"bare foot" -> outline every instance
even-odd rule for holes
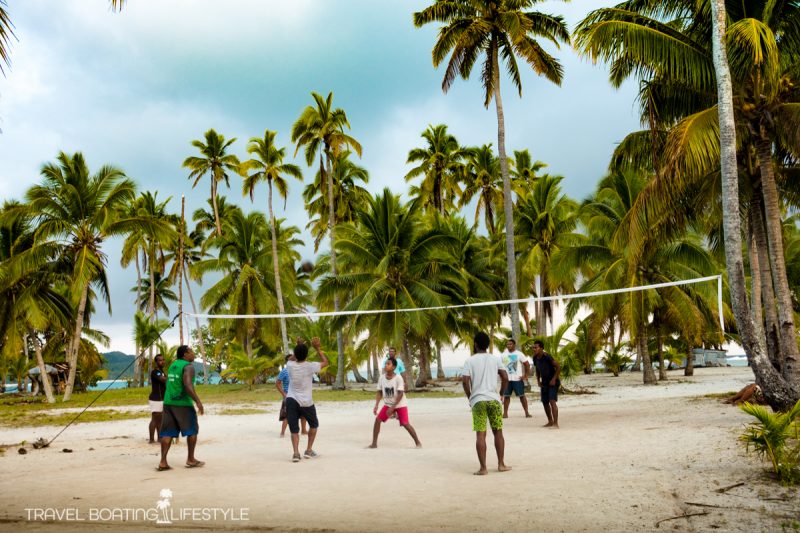
[[[540,427],[548,428],[552,426],[553,424],[549,422],[549,423],[546,424]]]
[[[366,447],[369,449],[375,449],[377,448],[377,444],[372,444]]]
[[[528,418],[532,418],[532,415],[528,414],[526,414],[525,417]]]
[[[472,475],[480,476],[487,475],[488,473],[488,471],[484,468],[485,469],[481,469],[473,473],[475,474]]]
[[[559,428],[558,424],[553,424],[548,427],[551,429],[559,429]]]
[[[500,472],[504,472],[512,470],[512,467],[508,466],[504,464],[502,464],[498,466],[498,471]]]
[[[508,413],[504,414],[502,418],[506,419],[508,418],[508,414],[506,414]]]
[[[417,442],[415,447],[418,449],[421,449],[422,447],[422,446],[421,442]]]
[[[281,433],[280,436],[280,438],[285,438],[285,434]]]

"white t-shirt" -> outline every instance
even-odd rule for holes
[[[527,356],[520,352],[515,350],[516,351],[510,352],[504,351],[502,355],[502,362],[507,371],[509,381],[518,381],[522,380],[524,373],[524,363],[531,363]]]
[[[479,353],[468,358],[462,371],[462,376],[469,376],[471,381],[471,386],[470,407],[481,401],[500,401],[500,397],[497,389],[498,371],[507,372],[501,363],[498,357],[485,353]]]
[[[377,390],[382,392],[385,405],[389,407],[402,408],[407,406],[405,394],[403,396],[396,406],[393,400],[399,391],[404,391],[404,381],[401,375],[396,372],[391,379],[387,379],[385,374],[381,374],[378,384]]]
[[[306,362],[288,361],[286,366],[289,376],[289,388],[286,397],[295,399],[301,407],[309,407],[313,405],[312,391],[313,379],[313,375],[321,370],[321,362]]]

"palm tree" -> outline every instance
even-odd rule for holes
[[[511,170],[513,190],[519,195],[534,185],[536,180],[540,178],[539,171],[547,167],[547,164],[537,160],[533,161],[528,149],[518,151],[514,151],[514,159]]]
[[[218,240],[219,250],[219,257],[202,260],[195,264],[194,269],[198,275],[214,272],[223,274],[222,279],[208,289],[201,299],[201,305],[212,313],[226,313],[252,315],[272,313],[277,307],[275,299],[275,287],[266,273],[272,268],[271,249],[267,244],[269,234],[265,217],[256,211],[246,215],[238,210],[233,212],[226,224],[224,237]],[[233,332],[249,358],[253,358],[253,340],[261,340],[264,344],[271,339],[262,319],[247,318],[221,322]]]
[[[93,175],[89,175],[89,169],[82,154],[78,152],[71,156],[60,151],[56,163],[46,163],[42,169],[43,184],[31,187],[26,195],[27,205],[20,207],[32,216],[37,249],[57,249],[65,267],[71,269],[70,295],[77,303],[74,333],[67,347],[67,361],[70,367],[63,401],[70,400],[75,380],[78,348],[87,312],[90,285],[95,284],[100,290],[102,296],[108,299],[108,285],[106,275],[106,257],[102,250],[102,243],[110,237],[127,234],[136,222],[119,216],[125,205],[135,195],[135,185],[117,168],[106,165]]]
[[[533,283],[535,276],[540,279],[539,297],[549,297],[553,291],[564,289],[571,292],[573,288],[570,280],[563,280],[559,283],[549,275],[553,256],[560,248],[574,244],[576,236],[574,232],[576,227],[577,204],[561,192],[560,183],[563,178],[546,175],[535,181],[532,188],[519,197],[516,211],[515,230],[517,248],[520,255],[519,260],[522,267],[520,279],[526,283],[523,287],[528,294],[535,292]],[[546,320],[553,321],[553,308],[550,301],[538,302],[536,318],[537,335],[546,335]]]
[[[494,155],[491,143],[478,147],[468,149],[468,158],[462,170],[462,179],[464,186],[459,202],[459,209],[465,206],[477,196],[475,219],[476,226],[483,210],[485,227],[490,234],[495,235],[497,231],[495,220],[495,213],[498,206],[503,203],[503,197],[501,189],[501,179],[498,159]]]
[[[360,183],[366,184],[369,180],[369,175],[367,170],[353,162],[351,158],[352,154],[348,149],[338,154],[333,165],[334,203],[336,207],[335,218],[337,223],[354,221],[356,210],[365,208],[371,195]],[[311,219],[307,225],[314,239],[314,248],[317,252],[319,244],[326,234],[328,229],[329,202],[327,196],[325,175],[321,172],[317,172],[313,183],[308,184],[303,191],[303,197]]]
[[[226,141],[224,136],[219,134],[214,129],[210,129],[204,134],[205,143],[199,140],[193,140],[191,144],[200,151],[201,157],[193,156],[187,157],[183,163],[183,167],[190,170],[189,179],[194,181],[192,187],[196,187],[202,177],[209,173],[211,184],[211,201],[214,215],[217,237],[222,237],[222,229],[217,202],[217,189],[220,182],[224,180],[226,186],[230,186],[228,172],[238,173],[240,162],[236,156],[225,151],[235,142],[236,137]]]
[[[465,149],[461,147],[455,137],[447,132],[447,125],[441,124],[435,126],[430,125],[421,135],[426,142],[425,148],[414,148],[408,153],[407,164],[420,163],[405,175],[406,182],[423,175],[422,183],[417,188],[424,207],[430,207],[436,212],[445,215],[454,208],[454,203],[460,192],[457,183],[462,160],[466,157],[467,153]]]
[[[264,180],[268,186],[268,209],[271,232],[272,251],[276,293],[280,314],[285,314],[285,309],[282,291],[277,244],[276,224],[273,209],[273,184],[286,203],[288,188],[286,177],[290,176],[302,181],[302,172],[297,165],[282,162],[285,156],[285,148],[277,148],[275,144],[275,137],[278,132],[266,130],[263,138],[254,137],[250,139],[247,151],[255,157],[242,163],[241,171],[244,177],[243,192],[250,195],[251,201],[254,201],[254,192],[256,185]],[[281,317],[280,321],[281,333],[284,354],[289,352],[289,345],[285,318]]]
[[[506,240],[506,256],[510,299],[517,300],[516,262],[513,229],[513,203],[505,143],[505,125],[500,86],[500,58],[504,61],[512,82],[521,96],[521,79],[516,57],[520,56],[538,74],[559,85],[564,74],[559,62],[541,47],[536,38],[545,38],[557,46],[559,41],[569,44],[569,33],[563,18],[534,11],[522,11],[535,5],[536,0],[435,0],[434,4],[413,16],[415,26],[419,27],[432,22],[444,23],[432,52],[433,63],[435,68],[450,54],[442,85],[443,92],[447,92],[457,75],[467,80],[481,52],[485,57],[482,68],[481,79],[484,90],[484,106],[488,108],[491,101],[495,101],[498,123],[498,147],[503,188]],[[514,302],[511,306],[512,335],[519,337],[518,305]]]
[[[402,313],[403,309],[438,306],[448,302],[443,279],[445,269],[441,265],[449,259],[445,249],[449,241],[447,236],[424,225],[418,204],[402,205],[397,197],[387,189],[370,201],[366,209],[357,212],[356,222],[342,225],[340,238],[337,243],[342,264],[342,273],[324,278],[319,288],[319,297],[323,302],[331,300],[336,293],[352,292],[353,297],[345,307],[345,311],[377,309],[393,312],[373,315],[356,315],[350,322],[353,336],[365,331],[383,344],[402,343],[407,372],[405,378],[407,383],[413,383],[410,376],[411,364],[409,342],[411,337],[419,337],[442,321],[442,313],[434,312]]]
[[[292,128],[291,139],[296,145],[295,155],[303,146],[307,164],[311,167],[318,152],[320,160],[320,172],[326,176],[329,214],[328,220],[330,243],[330,263],[333,276],[338,274],[336,262],[335,232],[336,226],[332,161],[340,153],[349,148],[361,156],[361,145],[343,130],[350,127],[346,114],[341,108],[333,108],[332,102],[333,92],[324,98],[319,94],[311,92],[316,105],[306,107]],[[345,364],[339,364],[336,382],[334,388],[342,390],[345,386]],[[343,339],[340,331],[337,335],[337,353],[340,363],[344,361],[344,350]],[[334,297],[334,310],[339,311],[339,297],[337,293]]]
[[[726,49],[725,27],[726,23],[726,12],[724,0],[711,0],[713,63],[717,81],[719,126],[720,160],[723,186],[722,191],[723,215],[725,234],[725,254],[733,309],[742,343],[754,370],[756,381],[762,388],[770,404],[782,410],[789,410],[800,398],[800,391],[783,380],[772,367],[767,356],[764,338],[756,327],[747,305],[747,295],[744,273],[738,205],[739,199],[736,151],[736,128],[733,104],[733,91]]]

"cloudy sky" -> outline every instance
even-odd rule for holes
[[[405,192],[406,153],[420,144],[420,134],[429,124],[446,123],[462,144],[496,143],[495,108],[483,109],[480,80],[458,81],[446,96],[440,89],[442,70],[433,69],[430,54],[437,28],[414,29],[410,15],[428,4],[424,0],[129,0],[122,13],[110,13],[106,0],[8,0],[8,7],[18,39],[12,46],[12,67],[0,81],[0,199],[22,198],[27,188],[38,181],[41,164],[53,160],[59,151],[84,153],[92,171],[109,162],[120,167],[145,190],[158,191],[159,198],[172,197],[171,208],[179,212],[181,193],[186,195],[188,212],[204,205],[208,192],[205,180],[193,191],[181,162],[195,151],[189,144],[210,128],[237,140],[233,150],[243,157],[247,139],[277,129],[279,142],[289,146],[289,128],[310,100],[310,92],[334,92],[334,104],[345,109],[364,151],[362,163],[370,173],[369,189]],[[563,175],[565,192],[579,200],[587,196],[603,173],[615,144],[637,126],[634,85],[611,89],[604,66],[594,66],[567,47],[555,52],[562,61],[567,75],[559,88],[527,71],[523,76],[523,99],[504,86],[508,151],[526,148],[554,174]],[[92,324],[112,335],[112,348],[133,353],[130,329],[135,272],[119,267],[119,242],[107,243],[114,314],[98,313]],[[578,0],[571,3],[545,2],[539,10],[564,16],[571,28],[589,11],[605,2]],[[301,185],[293,182],[285,213],[279,205],[277,215],[304,229],[307,219],[300,197]],[[235,178],[228,196],[250,209]],[[263,209],[266,191],[261,191],[256,208]],[[311,257],[310,238],[304,254]],[[177,342],[176,331],[167,340]]]

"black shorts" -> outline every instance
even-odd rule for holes
[[[547,386],[543,386],[540,388],[541,394],[541,399],[542,403],[557,402],[557,396],[559,385],[551,386],[548,384]]]
[[[300,432],[299,419],[303,418],[307,421],[309,428],[314,429],[319,427],[315,406],[302,407],[294,398],[286,398],[286,416],[291,434],[296,434]]]
[[[507,387],[504,391],[504,396],[510,397],[513,391],[518,397],[524,396],[524,385],[521,379],[516,381],[508,381]]]
[[[180,434],[187,437],[199,434],[199,426],[196,412],[194,407],[184,406],[164,405],[160,433],[160,437],[173,437],[177,438]]]

